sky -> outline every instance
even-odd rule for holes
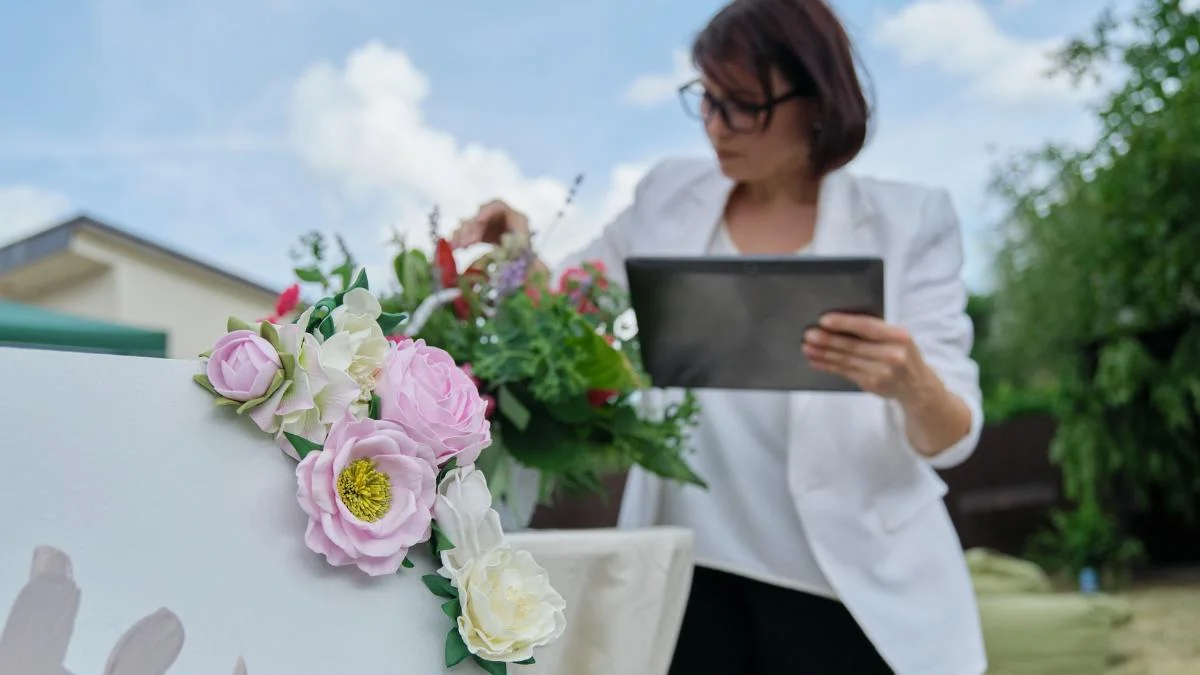
[[[82,212],[263,283],[281,287],[292,281],[289,251],[304,232],[340,233],[371,270],[386,269],[391,232],[399,230],[413,246],[428,247],[427,212],[437,204],[445,233],[488,199],[501,198],[530,213],[536,230],[554,220],[577,173],[585,177],[568,213],[540,243],[551,260],[585,243],[632,198],[633,186],[649,167],[666,156],[707,154],[702,128],[683,113],[674,89],[692,76],[684,55],[690,39],[723,3],[712,0],[679,0],[387,2],[360,0],[84,0],[40,3],[0,0],[0,240],[11,240]],[[949,188],[966,232],[966,280],[976,290],[988,287],[989,251],[1000,210],[985,189],[995,161],[1049,141],[1084,143],[1095,133],[1088,105],[1098,94],[1046,76],[1053,49],[1089,28],[1102,6],[1094,0],[834,0],[870,75],[876,108],[871,140],[850,171]]]

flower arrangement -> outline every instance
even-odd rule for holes
[[[540,481],[526,513],[516,516],[521,525],[528,523],[535,502],[549,502],[559,487],[569,492],[603,491],[602,478],[637,465],[668,479],[704,486],[685,459],[686,435],[699,409],[689,392],[680,404],[652,411],[642,394],[649,384],[641,366],[628,299],[622,290],[608,283],[602,263],[586,262],[554,279],[537,262],[530,237],[505,236],[503,243],[461,269],[448,242],[438,235],[437,209],[430,216],[432,254],[407,246],[398,236],[393,264],[399,290],[381,299],[387,309],[413,317],[398,329],[446,351],[474,380],[488,406],[485,414],[492,420],[491,446],[478,465],[487,474],[498,502],[510,502],[516,470],[535,471]],[[304,242],[301,265],[295,272],[301,281],[336,289],[355,262],[339,238],[342,260],[331,262],[322,236],[313,233]]]
[[[507,663],[534,663],[534,650],[555,641],[565,629],[564,601],[530,553],[513,549],[506,541],[486,477],[474,464],[492,443],[487,403],[470,374],[458,366],[447,352],[419,340],[388,336],[407,317],[385,311],[368,288],[366,271],[359,271],[346,288],[311,305],[291,323],[229,321],[228,331],[204,357],[203,370],[194,380],[214,395],[217,404],[232,407],[272,437],[284,452],[296,460],[297,502],[307,519],[304,544],[334,566],[353,566],[371,576],[388,575],[414,566],[409,557],[413,549],[426,544],[441,568],[422,579],[430,591],[443,599],[442,611],[455,623],[446,637],[445,662],[448,669],[470,658],[492,675],[507,672]]]

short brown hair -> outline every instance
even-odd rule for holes
[[[817,128],[812,130],[811,167],[820,177],[847,164],[857,156],[866,142],[870,108],[858,74],[858,61],[846,30],[825,0],[734,0],[715,15],[693,41],[692,62],[708,78],[727,91],[733,91],[731,69],[752,73],[760,83],[768,101],[775,96],[772,85],[772,70],[777,70],[794,89],[817,105]],[[769,110],[764,124],[771,124]]]

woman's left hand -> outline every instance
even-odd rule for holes
[[[840,375],[850,380],[865,391],[903,402],[922,399],[937,378],[923,360],[919,349],[906,329],[874,317],[859,315],[832,313],[822,317],[819,328],[813,328],[806,332],[803,351],[814,369]]]

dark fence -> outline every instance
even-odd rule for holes
[[[1055,432],[1055,421],[1048,416],[1032,415],[1020,417],[985,427],[975,454],[962,465],[939,472],[949,487],[945,501],[964,548],[985,547],[1021,556],[1029,538],[1048,524],[1049,509],[1068,506],[1061,490],[1061,473],[1049,460],[1049,447]]]

